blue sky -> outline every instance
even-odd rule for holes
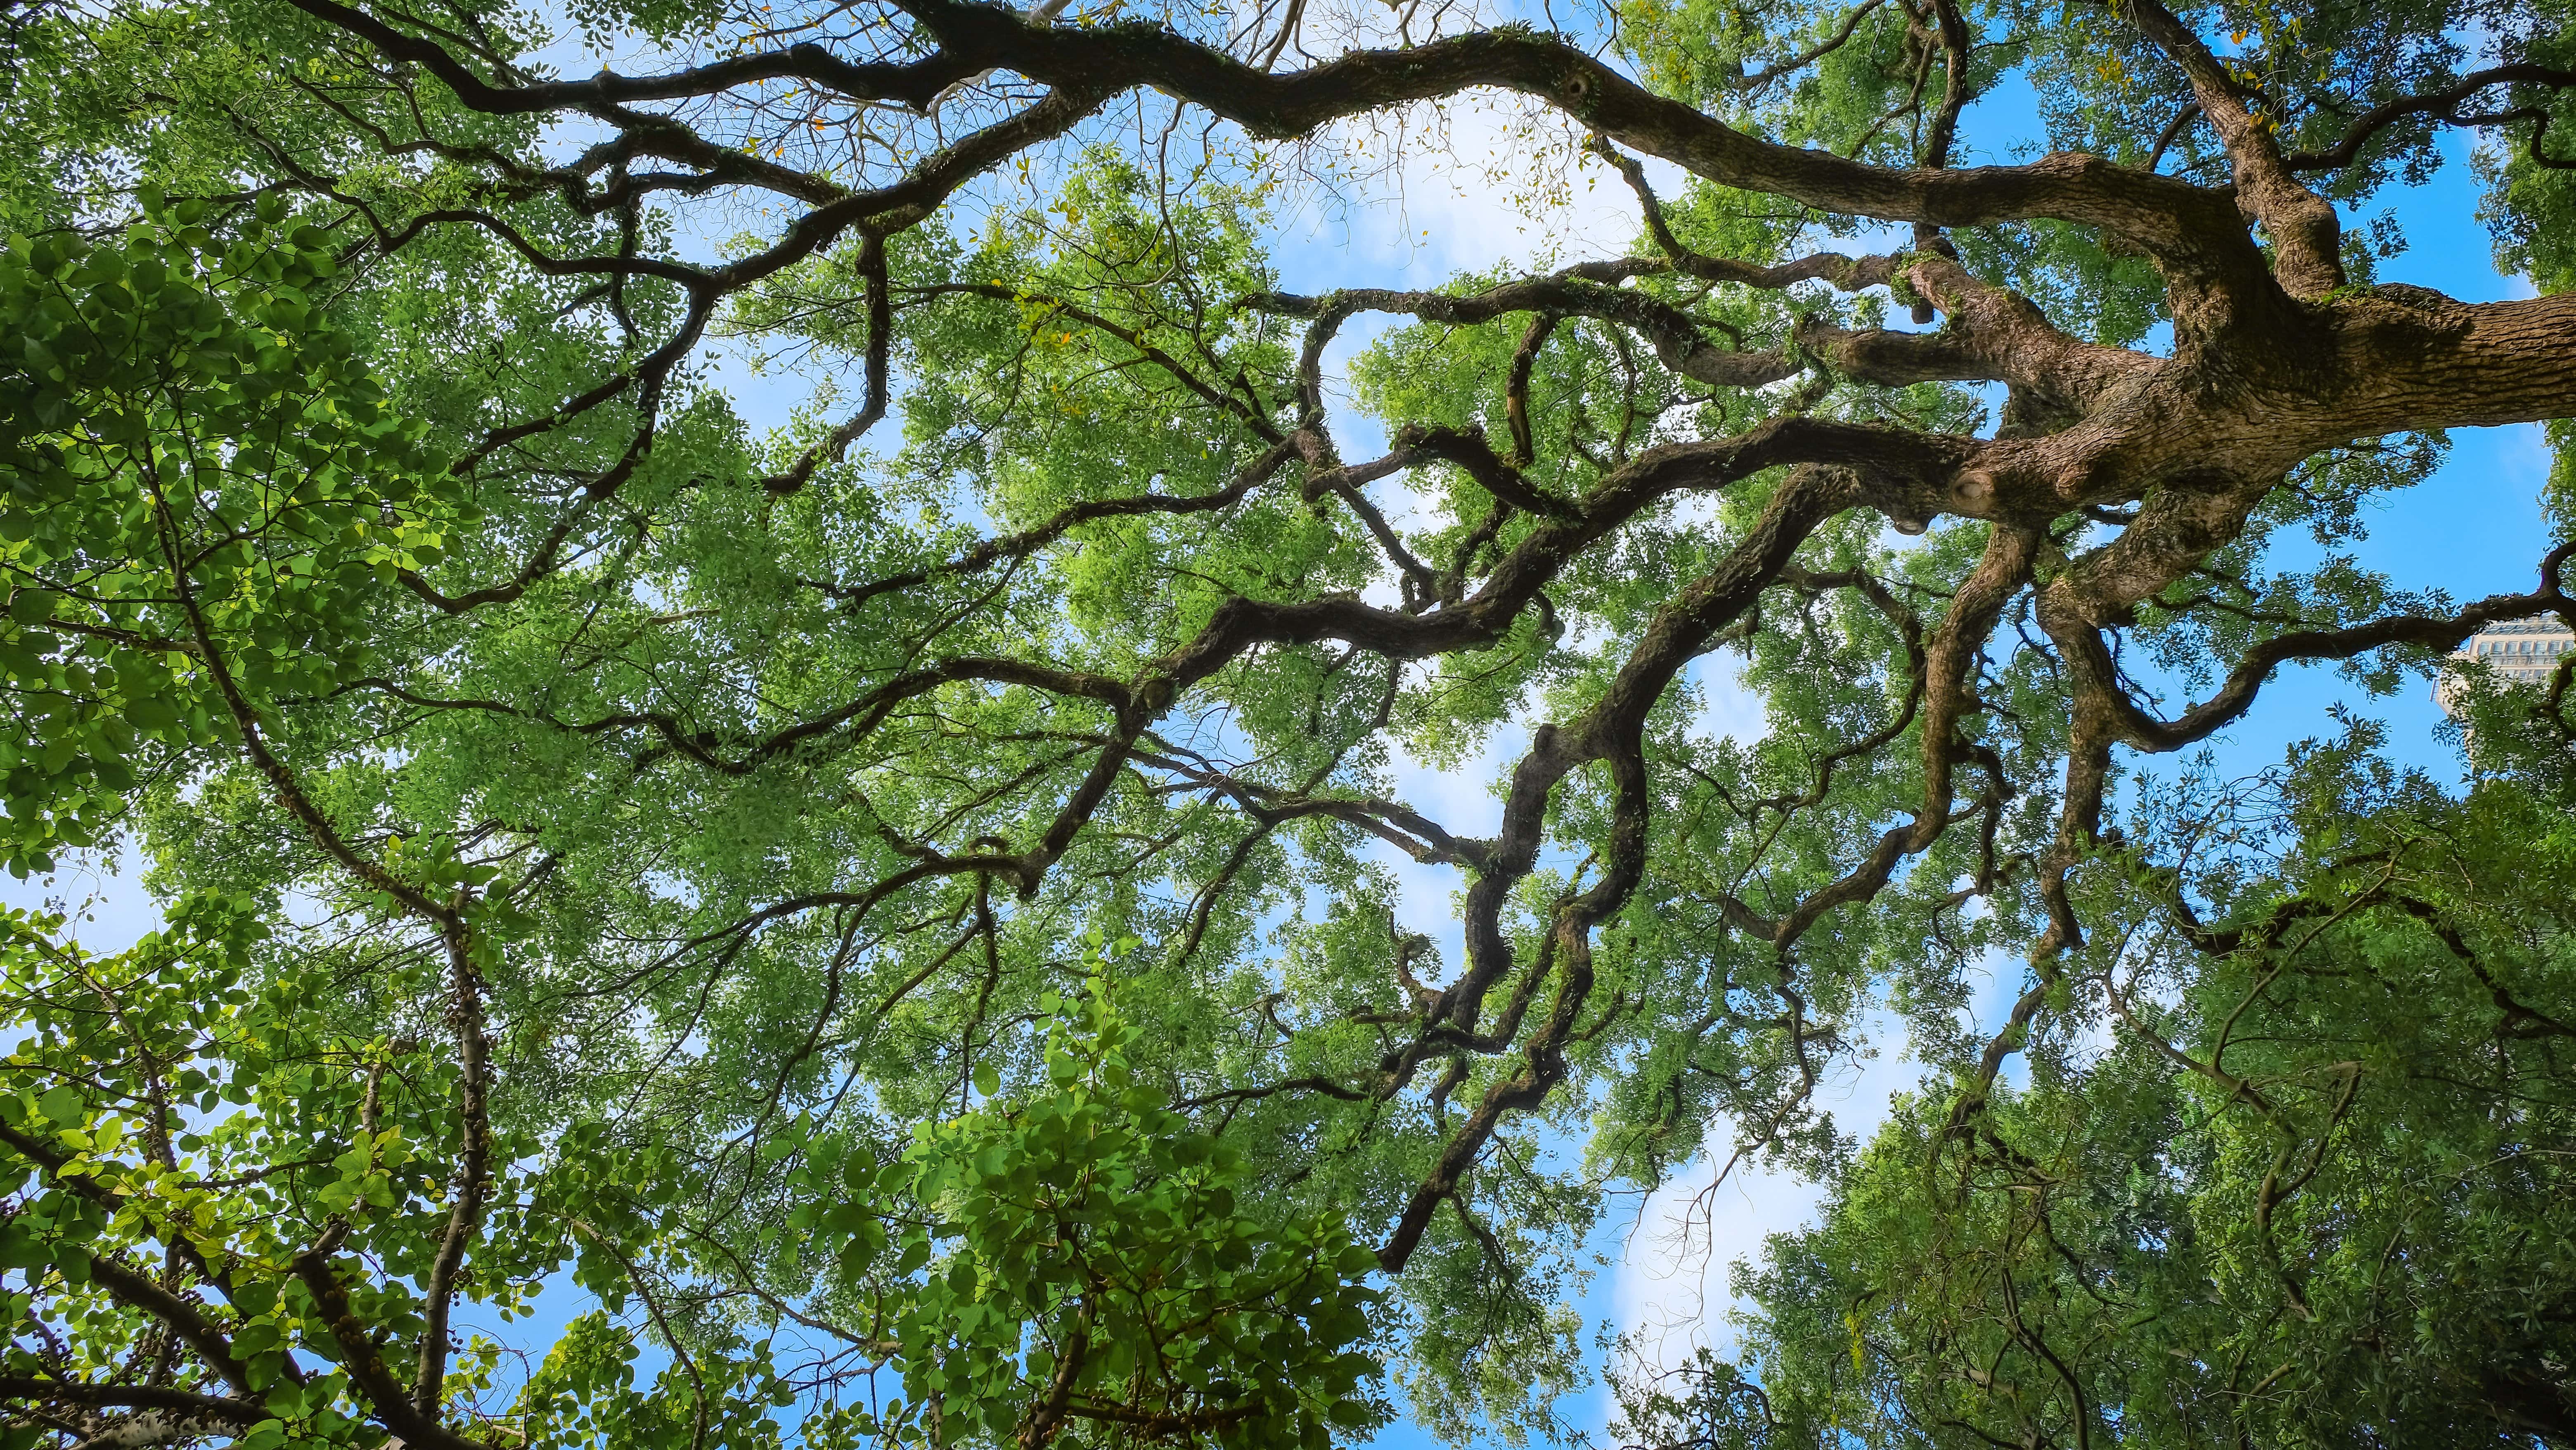
[[[1314,207],[1283,219],[1280,259],[1286,286],[1301,290],[1350,285],[1422,286],[1503,262],[1539,263],[1623,251],[1635,228],[1632,198],[1617,184],[1579,186],[1566,207],[1526,212],[1473,161],[1454,167],[1419,163],[1337,211]],[[2376,502],[2362,558],[2405,589],[2443,589],[2459,600],[2529,586],[2546,531],[2537,499],[2549,462],[2536,427],[2462,431],[2441,471],[2421,487]],[[1775,1175],[1745,1172],[1715,1195],[1707,1234],[1676,1252],[1664,1243],[1676,1208],[1707,1181],[1704,1173],[1658,1195],[1633,1218],[1616,1216],[1594,1247],[1609,1260],[1584,1305],[1595,1324],[1676,1323],[1687,1340],[1699,1309],[1723,1310],[1726,1261],[1756,1251],[1764,1234],[1793,1226],[1813,1208],[1813,1187]],[[2300,667],[2275,680],[2251,714],[2214,745],[2223,768],[2237,774],[2275,762],[2290,742],[2329,731],[2328,709],[2343,704],[2388,722],[2392,752],[2448,781],[2461,773],[2452,748],[2435,734],[2440,714],[2417,683],[2393,697],[2368,700],[2328,668]],[[2529,295],[2528,285],[2495,272],[2489,237],[2476,216],[2481,191],[2464,142],[2452,137],[2448,164],[2422,187],[2382,195],[2369,211],[2394,206],[2406,230],[2408,250],[2382,266],[2381,280],[2418,283],[2470,302]],[[148,927],[153,913],[132,880],[76,864],[49,883],[0,880],[0,899],[16,905],[94,898],[81,933],[96,949],[113,949]],[[1404,791],[1453,825],[1473,830],[1492,822],[1491,769],[1517,742],[1507,736],[1460,772],[1406,771]],[[2011,160],[2011,141],[2037,132],[2035,97],[2015,82],[1978,104],[1967,133],[1996,160]],[[1865,1127],[1912,1072],[1893,1041],[1876,1064],[1832,1087],[1847,1127]],[[1390,858],[1407,888],[1406,913],[1416,928],[1452,938],[1449,874]],[[797,399],[794,382],[766,382],[737,373],[750,417],[780,417]],[[1755,727],[1759,704],[1733,696],[1724,679],[1711,683],[1715,710],[1731,725]],[[1458,114],[1457,154],[1471,156],[1503,134],[1467,110]],[[1598,1430],[1607,1419],[1606,1399],[1597,1392],[1566,1408],[1573,1423]],[[1345,447],[1356,456],[1371,431],[1345,416]],[[1378,1443],[1409,1448],[1423,1437],[1399,1425]],[[1343,362],[1370,334],[1357,328],[1334,354]],[[551,1327],[564,1305],[522,1329]],[[1988,1010],[2015,984],[1999,977]]]

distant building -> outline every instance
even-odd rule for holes
[[[2576,632],[2555,615],[2495,624],[2470,638],[2454,659],[2483,661],[2500,680],[2545,684],[2553,675],[2562,656],[2576,648]],[[2445,711],[2456,716],[2460,681],[2457,673],[2447,671],[2435,682],[2434,697]]]

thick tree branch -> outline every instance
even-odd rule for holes
[[[2232,161],[2238,201],[2272,236],[2281,284],[2296,297],[2319,297],[2343,285],[2339,221],[2331,204],[2299,182],[2283,159],[2271,128],[2247,107],[2240,87],[2198,37],[2157,0],[2127,0],[2138,27],[2183,68],[2201,111],[2218,133]]]

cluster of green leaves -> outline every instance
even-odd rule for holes
[[[1916,103],[1942,95],[1942,79],[1924,83],[1926,71],[1940,75],[1939,44],[1923,16],[1896,5],[1860,7],[1826,3],[1750,4],[1740,0],[1659,0],[1622,13],[1617,41],[1634,57],[1647,83],[1714,115],[1750,124],[1782,140],[1900,164],[1911,163],[1926,134]],[[1963,79],[1971,94],[1989,89],[2010,69],[2010,58],[1992,45],[1973,57]]]
[[[2460,800],[2378,762],[2364,731],[2310,752],[2239,800],[2212,789],[2191,814],[2141,809],[2138,838],[2210,864],[2194,876],[2215,926],[2245,933],[2236,949],[2209,955],[2180,940],[2152,906],[2067,981],[2071,1023],[2033,1045],[2031,1073],[1963,1124],[1942,1091],[1911,1098],[1839,1182],[1818,1228],[1775,1239],[1739,1325],[1765,1408],[1716,1441],[1723,1445],[1942,1444],[1959,1436],[2180,1446],[2238,1437],[2277,1445],[2490,1445],[2566,1435],[2570,1312],[2576,1312],[2576,1082],[2567,1053],[2576,1036],[2576,845],[2558,739],[2518,769],[2504,743],[2482,732],[2481,757],[2500,767]],[[2106,866],[2095,891],[2152,903],[2162,883]],[[2293,843],[2283,861],[2239,854],[2264,838]]]
[[[9,1296],[8,1373],[25,1378],[74,1379],[134,1362],[171,1364],[185,1349],[171,1325],[137,1317],[114,1289],[159,1275],[171,1291],[223,1295],[202,1319],[220,1324],[228,1351],[207,1376],[261,1411],[230,1424],[246,1443],[279,1444],[286,1425],[327,1441],[365,1433],[333,1340],[290,1264],[327,1218],[346,1224],[397,1274],[424,1272],[439,1212],[422,1198],[433,1189],[445,1083],[435,1063],[403,1062],[395,1044],[353,1038],[315,1020],[294,984],[247,981],[246,955],[265,930],[245,904],[200,898],[176,905],[169,926],[114,957],[93,957],[58,937],[62,919],[9,911],[0,967],[12,1051],[0,1067],[0,1167],[11,1211],[0,1249],[24,1285]],[[407,1309],[399,1291],[377,1290],[360,1301],[376,1321],[399,1327]],[[7,1430],[14,1444],[37,1444],[43,1432],[23,1425]]]
[[[1363,1391],[1381,1370],[1365,1346],[1380,1295],[1360,1283],[1377,1265],[1337,1214],[1271,1225],[1248,1216],[1236,1193],[1248,1170],[1236,1145],[1195,1132],[1127,1062],[1144,1044],[1112,1008],[1108,979],[1096,976],[1085,994],[1059,1003],[1044,1045],[1045,1086],[1021,1101],[995,1099],[949,1122],[920,1125],[913,1147],[881,1176],[932,1217],[897,1237],[898,1272],[925,1265],[923,1281],[889,1328],[909,1401],[888,1406],[873,1424],[904,1442],[1007,1441],[1033,1415],[1092,1422],[1101,1434],[1193,1438],[1244,1450],[1321,1450],[1336,1434],[1373,1429],[1386,1415]],[[848,1203],[817,1215],[820,1231],[852,1226],[844,1258],[873,1255],[885,1234]],[[843,1160],[844,1182],[864,1183],[869,1161],[862,1151]],[[999,1076],[987,1069],[978,1089],[996,1093]]]
[[[419,447],[423,428],[394,414],[351,337],[328,318],[311,291],[339,271],[330,238],[310,226],[289,229],[275,199],[220,243],[203,225],[206,203],[145,201],[144,218],[122,236],[95,246],[74,233],[11,236],[0,258],[0,332],[11,340],[0,366],[0,575],[9,589],[0,652],[9,715],[0,742],[7,819],[0,860],[17,876],[47,869],[60,848],[95,845],[141,779],[171,753],[237,730],[216,666],[245,701],[322,694],[372,668],[361,619],[394,572],[434,562],[461,508],[457,488]]]
[[[1043,1036],[1047,1079],[978,1107],[879,1150],[844,1133],[782,1130],[759,1147],[777,1192],[770,1244],[784,1272],[806,1261],[828,1280],[804,1322],[899,1376],[907,1398],[875,1399],[868,1376],[820,1388],[792,1377],[755,1321],[721,1307],[744,1290],[740,1264],[676,1213],[693,1188],[678,1156],[589,1120],[560,1126],[541,1141],[504,1129],[493,1146],[505,1166],[469,1296],[507,1321],[529,1317],[544,1290],[590,1298],[547,1346],[496,1328],[479,1329],[446,1389],[453,1414],[527,1447],[1002,1444],[1043,1412],[1092,1434],[1310,1450],[1378,1423],[1375,1262],[1336,1216],[1267,1223],[1236,1203],[1246,1168],[1233,1146],[1199,1133],[1126,1069],[1136,1041],[1096,976],[1090,993],[1064,1001]],[[340,1032],[325,980],[254,982],[244,968],[263,927],[243,903],[193,899],[130,951],[97,958],[58,938],[62,920],[13,912],[0,921],[0,1026],[18,1045],[0,1064],[0,1266],[23,1277],[1,1306],[15,1328],[0,1375],[77,1383],[160,1361],[159,1387],[207,1397],[242,1444],[373,1444],[384,1415],[364,1391],[385,1347],[414,1334],[459,1167],[454,1068],[420,1042]],[[136,1313],[135,1283],[190,1297],[181,1323]],[[515,1383],[499,1372],[509,1338],[535,1362]],[[639,1306],[659,1332],[651,1344],[618,1317]],[[316,1299],[316,1260],[348,1302]],[[837,1331],[823,1316],[845,1311],[878,1328]],[[7,1444],[36,1444],[41,1428],[13,1426]]]

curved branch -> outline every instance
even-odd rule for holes
[[[784,495],[800,490],[823,464],[839,462],[852,444],[883,418],[890,404],[890,361],[892,342],[892,310],[885,241],[882,234],[871,229],[863,233],[861,248],[853,266],[863,280],[867,328],[862,405],[855,415],[818,442],[803,451],[787,469],[761,481],[767,492]]]
[[[2244,715],[2273,671],[2286,662],[2348,659],[2374,649],[2398,644],[2446,651],[2487,625],[2576,605],[2558,589],[2557,570],[2576,545],[2560,545],[2543,564],[2543,587],[2534,593],[2492,596],[2448,617],[2403,614],[2337,630],[2287,632],[2249,647],[2217,692],[2170,722],[2155,718],[2126,693],[2115,688],[2107,696],[2124,740],[2142,750],[2163,754],[2199,742]],[[2074,638],[2089,653],[2099,652],[2094,666],[2107,677],[2112,663],[2098,633]]]
[[[941,53],[911,64],[851,63],[812,43],[750,54],[652,77],[626,77],[604,69],[590,80],[495,86],[439,46],[335,0],[291,0],[304,13],[368,41],[389,56],[423,68],[451,89],[468,107],[491,114],[508,115],[702,97],[741,85],[780,79],[798,79],[857,100],[893,100],[924,111],[944,87],[973,73],[956,58]]]
[[[2186,73],[2200,109],[2217,131],[2233,163],[2238,203],[2269,232],[2277,252],[2280,283],[2295,296],[2319,297],[2344,284],[2340,254],[2340,222],[2331,203],[2299,182],[2283,159],[2270,126],[2250,112],[2237,84],[2200,39],[2157,0],[2128,0],[2138,29],[2168,54]]]
[[[2479,91],[2498,85],[2526,84],[2557,88],[2576,87],[2576,71],[2527,62],[2494,67],[2470,74],[2444,90],[2397,98],[2365,112],[2351,123],[2342,139],[2323,151],[2291,153],[2282,159],[2293,170],[2330,170],[2353,164],[2374,135],[2394,123],[2414,115],[2456,116],[2459,107]]]
[[[2019,166],[1949,169],[1890,169],[1758,139],[1649,90],[1564,41],[1522,30],[1476,31],[1401,50],[1355,52],[1300,71],[1269,74],[1162,28],[1133,22],[1077,28],[1032,25],[1011,11],[966,0],[897,0],[947,50],[974,64],[1009,68],[1045,84],[1120,89],[1149,85],[1268,138],[1294,138],[1334,120],[1486,85],[1542,100],[1614,140],[1725,185],[1777,194],[1832,212],[1949,227],[2044,217],[2106,227],[2183,273],[2243,282],[2264,277],[2263,263],[2221,193],[2065,152]]]
[[[1468,970],[1434,1002],[1425,1026],[1446,1020],[1473,1035],[1486,991],[1512,969],[1515,955],[1499,924],[1510,894],[1537,864],[1548,798],[1578,765],[1601,759],[1610,762],[1617,801],[1606,868],[1595,886],[1559,907],[1546,949],[1559,960],[1557,988],[1547,1018],[1524,1049],[1521,1071],[1491,1087],[1413,1192],[1377,1255],[1390,1273],[1407,1262],[1441,1203],[1450,1196],[1506,1116],[1538,1105],[1570,1069],[1565,1056],[1593,981],[1590,932],[1629,898],[1644,870],[1648,789],[1641,734],[1648,710],[1710,638],[1752,605],[1819,525],[1853,501],[1857,491],[1847,474],[1805,469],[1786,482],[1727,560],[1660,608],[1641,642],[1595,705],[1567,727],[1540,725],[1514,775],[1489,863],[1468,889],[1466,908]]]
[[[1291,443],[1277,444],[1242,469],[1226,487],[1206,495],[1188,496],[1144,494],[1082,502],[1065,506],[1045,522],[1033,528],[983,541],[942,563],[886,576],[856,586],[810,581],[809,585],[852,608],[878,596],[903,591],[934,579],[977,573],[1006,559],[1026,557],[1085,523],[1104,519],[1156,515],[1181,516],[1229,508],[1273,476],[1296,454]]]

